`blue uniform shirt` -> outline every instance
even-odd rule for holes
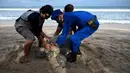
[[[56,41],[59,46],[63,45],[70,30],[71,26],[78,26],[78,29],[81,29],[85,27],[85,26],[89,26],[85,24],[87,23],[86,22],[95,17],[94,16],[94,15],[88,12],[84,11],[76,11],[74,12],[65,12],[63,16],[64,20],[64,24],[62,33],[59,37],[57,41]]]

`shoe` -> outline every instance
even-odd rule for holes
[[[19,63],[23,64],[24,63],[28,63],[29,61],[28,57],[24,56],[21,56],[19,60]]]
[[[77,53],[72,52],[68,54],[67,58],[67,62],[76,62],[77,54]]]
[[[82,55],[82,53],[79,48],[79,52],[78,50],[77,55]]]

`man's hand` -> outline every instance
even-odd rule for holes
[[[44,38],[48,39],[49,40],[52,38],[48,36],[43,32],[41,32],[40,35]]]
[[[58,44],[55,42],[50,42],[51,45],[54,46],[58,47]]]
[[[58,47],[59,47],[59,45],[55,42],[54,45]]]
[[[52,45],[50,49],[52,51],[56,50],[58,48],[56,46]]]
[[[49,44],[45,44],[45,48],[48,49],[52,48],[51,47],[51,45]]]

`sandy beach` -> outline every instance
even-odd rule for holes
[[[101,23],[101,24],[97,32],[96,32],[90,37],[82,41],[81,50],[81,51],[83,54],[83,55],[78,57],[78,60],[76,64],[69,64],[69,67],[66,69],[67,73],[130,73],[130,24],[121,24],[113,23],[105,24]],[[48,61],[44,59],[39,58],[41,59],[34,57],[36,56],[31,55],[29,64],[21,64],[12,62],[14,61],[15,54],[11,52],[15,50],[14,46],[19,44],[23,44],[25,41],[25,39],[16,32],[13,26],[14,25],[14,21],[0,21],[0,73],[54,73]],[[44,32],[51,36],[53,33],[54,35],[54,30],[56,30],[56,26],[44,26],[43,29]],[[47,23],[48,25],[51,23]]]

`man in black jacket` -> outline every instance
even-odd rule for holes
[[[46,19],[48,19],[51,15],[53,11],[53,7],[50,5],[46,5],[42,7],[41,7],[39,11],[38,12],[36,11],[29,10],[24,13],[16,20],[15,27],[16,31],[26,39],[26,41],[24,45],[24,55],[20,61],[21,63],[26,62],[28,62],[28,57],[29,51],[32,45],[34,40],[35,40],[35,36],[38,38],[39,42],[39,46],[43,46],[42,45],[47,49],[51,46],[45,42],[44,39],[45,38],[49,39],[49,37],[42,31],[42,27],[45,20]]]

